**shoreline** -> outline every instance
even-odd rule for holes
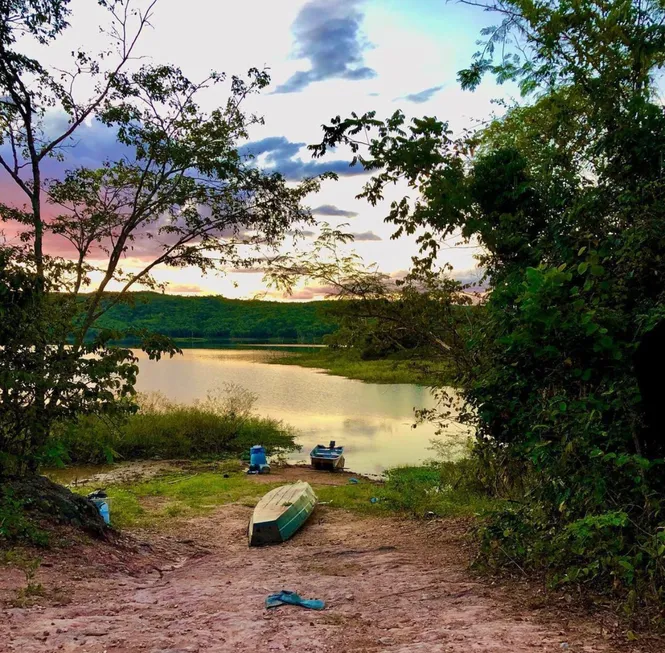
[[[318,370],[331,375],[368,383],[385,384],[405,384],[429,387],[440,385],[455,386],[450,367],[444,361],[433,361],[417,358],[389,357],[380,359],[364,360],[351,356],[344,352],[324,347],[315,351],[303,352],[288,352],[265,361],[269,365],[293,365]]]
[[[237,464],[238,468],[248,466],[244,461],[233,459],[210,462],[187,459],[173,459],[169,460],[141,460],[123,461],[109,464],[73,466],[57,469],[43,469],[41,474],[72,489],[97,484],[123,484],[147,481],[159,475],[184,473],[198,469],[202,472],[208,471],[216,465],[224,466],[225,463]],[[286,470],[303,471],[314,471],[307,463],[287,463],[271,466],[271,473],[255,476],[259,481],[270,482],[271,476],[275,479],[275,472],[282,472]],[[385,476],[357,473],[345,468],[330,474],[334,477],[363,479],[370,482],[380,483],[385,481]],[[316,472],[323,477],[326,472]]]

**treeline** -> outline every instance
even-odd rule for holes
[[[96,324],[98,328],[111,329],[123,332],[134,329],[144,329],[174,338],[190,337],[212,339],[246,338],[253,339],[279,339],[303,342],[320,342],[324,336],[333,332],[338,326],[329,314],[333,301],[297,303],[229,299],[219,296],[188,297],[147,292],[137,292],[110,308]]]

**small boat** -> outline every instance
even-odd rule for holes
[[[319,444],[312,449],[310,453],[311,466],[316,469],[328,469],[332,471],[343,469],[345,461],[343,456],[344,448],[336,446],[335,441],[331,441],[327,447]]]
[[[309,484],[305,482],[296,483],[277,487],[266,494],[256,506],[249,523],[248,537],[250,546],[255,546],[274,543],[280,543],[290,538],[305,522],[312,513],[317,502],[317,498]]]

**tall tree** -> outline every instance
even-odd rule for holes
[[[465,377],[464,397],[470,410],[462,416],[477,428],[476,455],[494,475],[506,475],[513,502],[495,515],[483,531],[486,561],[544,567],[563,582],[579,582],[623,593],[634,608],[642,598],[662,601],[665,573],[660,559],[665,548],[662,427],[649,430],[632,362],[640,339],[665,317],[665,183],[665,116],[655,82],[665,59],[665,11],[661,3],[630,0],[564,2],[503,0],[479,5],[500,16],[499,24],[484,31],[486,40],[469,68],[458,75],[464,88],[474,89],[486,73],[518,82],[529,101],[510,110],[486,129],[454,136],[447,124],[429,116],[409,123],[400,112],[382,121],[373,113],[333,119],[313,153],[320,157],[331,147],[346,145],[355,152],[359,163],[375,173],[361,194],[374,204],[382,200],[385,186],[402,180],[415,196],[392,203],[387,219],[396,225],[396,233],[418,233],[422,251],[416,268],[427,270],[434,264],[443,240],[453,233],[480,243],[489,291],[480,326],[469,332],[465,350],[474,352],[473,372]]]
[[[261,249],[277,247],[289,229],[311,217],[301,205],[302,198],[318,188],[316,179],[289,186],[279,174],[265,174],[237,149],[260,118],[243,113],[243,101],[269,84],[268,74],[252,68],[245,79],[214,73],[201,82],[191,81],[176,65],[143,63],[136,55],[137,43],[149,24],[156,1],[140,4],[131,0],[97,0],[108,19],[102,31],[109,47],[97,56],[81,51],[73,52],[69,68],[56,68],[48,61],[47,46],[67,36],[70,0],[11,0],[0,5],[0,166],[26,201],[0,203],[0,216],[19,236],[1,247],[2,281],[10,315],[23,318],[14,330],[3,330],[0,354],[0,474],[33,469],[53,421],[70,415],[118,408],[117,399],[132,393],[137,369],[131,351],[109,347],[109,339],[120,334],[92,328],[103,314],[137,284],[152,288],[159,286],[153,275],[156,266],[195,267],[205,272],[252,264]],[[96,168],[66,166],[76,140],[89,124],[115,132],[120,152]],[[227,85],[229,97],[225,105],[208,112],[201,107],[199,98],[212,87]],[[176,350],[166,339],[135,332],[151,357]],[[123,270],[123,259],[140,247],[144,267],[134,272]],[[70,244],[72,258],[53,255],[49,249],[62,238]],[[64,174],[48,179],[49,161],[58,162]],[[100,279],[90,293],[90,285],[94,274]],[[106,294],[114,285],[120,292]],[[39,58],[27,52],[43,52]],[[65,125],[57,132],[52,125]]]

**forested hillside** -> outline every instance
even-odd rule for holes
[[[145,292],[131,294],[130,301],[113,306],[98,322],[96,326],[124,331],[128,329],[145,329],[172,337],[281,339],[296,340],[303,342],[316,342],[336,328],[333,318],[327,314],[332,302],[285,303],[254,300],[236,300],[216,296],[188,297]]]

